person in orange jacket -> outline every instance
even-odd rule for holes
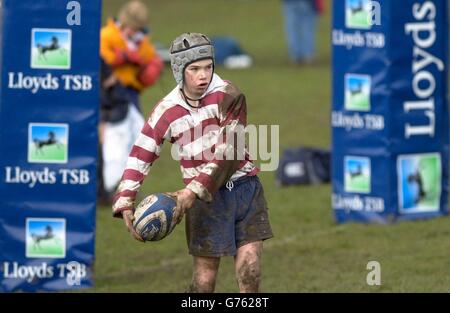
[[[128,155],[145,122],[139,99],[140,94],[145,88],[154,85],[161,74],[164,65],[151,42],[147,29],[148,19],[148,9],[142,2],[134,0],[128,2],[120,8],[117,19],[109,19],[106,25],[101,29],[100,44],[100,54],[102,62],[102,91],[101,112],[99,130],[100,143],[102,152],[99,158],[99,185],[103,186],[99,192],[99,196],[103,202],[109,202],[116,189],[126,165]]]
[[[163,62],[157,53],[155,48],[152,44],[147,30],[148,18],[148,10],[145,4],[139,1],[134,0],[125,4],[119,11],[117,19],[109,19],[106,25],[101,29],[100,56],[106,64],[112,67],[114,76],[118,79],[120,83],[126,87],[130,101],[142,112],[139,103],[139,95],[145,88],[154,84],[161,74],[163,67]]]

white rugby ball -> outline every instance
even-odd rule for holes
[[[162,239],[169,235],[176,226],[173,219],[174,211],[176,207],[176,201],[169,195],[162,193],[157,193],[148,196],[140,202],[135,211],[134,216],[133,226],[137,233],[146,241],[157,241]]]

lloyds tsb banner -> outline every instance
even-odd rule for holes
[[[391,221],[434,217],[447,214],[448,163],[449,153],[449,117],[447,97],[448,91],[448,0],[403,0],[399,1],[385,0],[372,1],[366,0],[334,0],[333,5],[333,27],[332,32],[333,54],[333,101],[331,117],[333,144],[332,169],[333,185],[332,204],[337,222],[356,221],[385,223]]]
[[[97,137],[98,103],[99,36],[101,5],[100,0],[1,0],[0,5],[0,71],[0,150],[0,292],[17,291],[61,290],[91,286],[94,257]]]

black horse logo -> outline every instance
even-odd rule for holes
[[[360,83],[355,84],[351,86],[350,87],[349,89],[351,96],[354,96],[362,93],[362,83],[358,82]]]
[[[415,173],[409,175],[407,179],[408,181],[408,183],[413,183],[417,184],[418,188],[417,194],[415,199],[414,200],[415,204],[419,203],[421,201],[426,198],[427,194],[424,188],[424,185],[422,176],[419,169],[417,169]]]
[[[49,225],[48,224],[45,228],[45,230],[44,234],[40,235],[35,234],[31,234],[31,236],[33,240],[33,244],[36,248],[40,248],[40,242],[46,240],[54,239],[55,237],[52,227]]]
[[[40,43],[37,44],[38,54],[38,58],[46,60],[46,58],[45,54],[49,51],[58,51],[58,50],[62,53],[64,53],[64,48],[60,46],[58,38],[55,36],[54,35],[51,39],[51,41],[48,45],[44,45]]]
[[[49,130],[47,139],[42,140],[35,138],[33,140],[35,144],[36,150],[36,154],[41,153],[39,154],[43,154],[43,147],[46,146],[56,145],[58,149],[62,147],[62,144],[58,141],[54,132]]]
[[[358,3],[357,4],[350,7],[350,9],[352,13],[353,16],[355,14],[363,11],[363,5],[362,1],[358,1]]]
[[[352,180],[354,178],[360,176],[363,174],[361,165],[359,163],[354,171],[350,170],[350,176]]]

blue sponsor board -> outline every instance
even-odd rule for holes
[[[62,290],[88,287],[92,285],[92,269],[94,261],[96,190],[97,131],[99,99],[99,36],[101,9],[101,0],[1,0],[0,5],[0,68],[1,72],[0,81],[0,144],[2,152],[0,156],[0,259],[0,292],[19,291]]]
[[[403,0],[399,11],[397,1],[383,0],[374,1],[364,0],[335,0],[333,4],[333,98],[331,118],[333,143],[332,166],[333,187],[332,204],[337,222],[357,221],[386,223],[395,220],[425,218],[447,214],[448,151],[449,147],[448,80],[448,2],[444,0]]]

